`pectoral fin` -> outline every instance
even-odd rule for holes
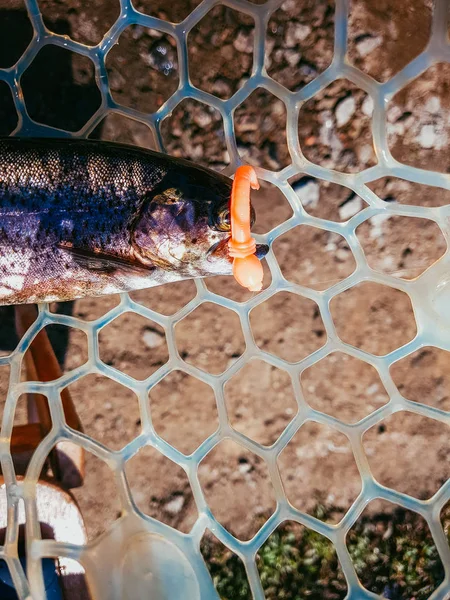
[[[155,269],[152,265],[144,266],[119,257],[104,253],[95,252],[90,250],[81,249],[61,244],[60,248],[71,255],[74,261],[85,269],[99,273],[110,274],[119,272],[142,275],[147,275]]]

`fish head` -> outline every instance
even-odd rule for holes
[[[132,241],[135,256],[145,264],[154,265],[168,271],[173,271],[185,277],[203,277],[213,275],[228,275],[232,273],[232,262],[228,250],[228,242],[231,236],[230,204],[232,181],[228,178],[208,170],[190,165],[168,173],[156,188],[150,193],[133,226]],[[257,245],[256,255],[261,258],[268,252],[268,245]],[[255,212],[251,207],[251,223],[255,220]]]

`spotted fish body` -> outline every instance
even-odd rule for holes
[[[85,140],[0,138],[0,304],[11,304],[69,300],[84,296],[129,291],[187,278],[231,273],[231,262],[227,250],[229,227],[219,218],[227,209],[231,192],[231,179],[185,161],[154,152],[123,145]],[[259,248],[261,256],[267,250]]]

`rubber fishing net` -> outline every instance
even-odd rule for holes
[[[388,219],[427,219],[421,224],[439,228],[449,242],[449,202],[422,203],[419,191],[410,202],[392,202],[374,192],[374,183],[388,177],[400,179],[407,192],[409,182],[440,190],[443,199],[450,189],[450,177],[433,162],[409,165],[394,158],[387,134],[403,139],[415,132],[392,114],[392,99],[419,76],[448,75],[449,54],[447,0],[437,0],[432,10],[431,37],[422,46],[420,27],[411,34],[410,43],[417,46],[417,56],[388,78],[373,79],[364,69],[364,58],[380,41],[372,35],[360,38],[358,60],[349,60],[348,30],[349,18],[359,18],[346,0],[336,0],[334,15],[334,50],[332,59],[316,72],[306,60],[299,69],[295,48],[311,33],[306,24],[294,27],[284,76],[273,76],[279,42],[272,18],[277,11],[295,10],[296,3],[270,0],[264,4],[233,0],[220,3],[253,23],[251,35],[239,34],[232,42],[251,65],[251,75],[234,87],[219,81],[208,87],[204,68],[190,51],[195,29],[213,26],[218,2],[205,0],[175,24],[137,11],[129,0],[120,1],[120,14],[97,45],[88,45],[47,29],[36,0],[25,2],[34,33],[30,43],[14,65],[0,70],[0,80],[9,86],[18,118],[15,135],[88,137],[107,115],[123,115],[150,128],[158,148],[181,155],[180,131],[165,148],[164,128],[175,128],[167,118],[187,108],[200,130],[223,125],[225,149],[208,162],[231,176],[237,166],[247,160],[257,165],[259,178],[275,186],[292,209],[256,238],[271,245],[264,291],[237,299],[198,279],[195,296],[167,316],[124,294],[118,305],[92,321],[53,312],[48,304],[40,306],[37,319],[13,352],[0,358],[0,364],[10,366],[10,385],[4,410],[0,448],[8,503],[6,540],[0,555],[5,560],[20,598],[45,598],[41,564],[44,557],[64,557],[82,563],[94,598],[218,598],[199,548],[206,529],[243,561],[254,599],[265,598],[255,558],[260,548],[284,521],[296,522],[328,539],[333,543],[348,586],[348,599],[377,597],[361,585],[346,544],[346,536],[370,502],[379,498],[421,515],[428,525],[446,574],[429,598],[445,598],[450,590],[450,551],[439,515],[450,498],[449,480],[424,499],[381,483],[384,479],[373,471],[362,436],[396,413],[425,417],[443,427],[450,424],[449,412],[421,397],[414,401],[404,396],[396,384],[393,368],[422,349],[450,350],[449,308],[449,255],[444,241],[440,260],[434,258],[419,277],[397,277],[380,248],[362,245],[358,232],[369,222],[376,228]],[[36,504],[36,484],[49,451],[62,440],[74,442],[103,461],[114,474],[121,514],[104,536],[85,546],[41,539]],[[316,442],[319,429],[327,426],[340,433],[353,452],[361,490],[337,524],[295,507],[295,492],[279,471],[290,443],[309,427],[311,434],[303,443],[300,459],[308,458],[308,445]],[[246,542],[229,533],[209,505],[209,496],[199,476],[202,462],[230,439],[246,454],[258,457],[260,468],[266,469],[276,506]],[[92,60],[99,93],[98,110],[74,133],[39,123],[39,102],[26,103],[27,70],[49,44]],[[103,375],[129,389],[138,397],[142,432],[117,451],[67,427],[60,399],[60,390],[92,373]],[[125,475],[126,466],[143,448],[155,449],[181,468],[189,480],[198,516],[186,534],[144,515],[137,506]],[[170,444],[155,428],[147,395],[177,372],[196,379],[214,391],[218,420],[208,437],[186,452]],[[252,439],[229,419],[240,408],[226,403],[226,386],[255,361],[262,366],[255,379],[264,378],[264,365],[277,368],[291,383],[296,400],[274,440]],[[157,71],[167,77],[176,62],[179,78],[166,97],[153,98],[154,112],[124,105],[106,63],[122,33],[132,25],[138,39],[140,27],[155,32],[156,58],[146,57],[149,69],[159,60]],[[322,361],[328,361],[330,378],[336,358],[359,362],[380,377],[387,398],[348,423],[343,408],[335,414],[306,395],[303,380]],[[111,366],[99,351],[99,340],[109,324],[122,315],[138,315],[165,330],[169,358],[142,381]],[[187,359],[176,334],[196,308],[215,306],[240,321],[246,350],[212,372]],[[21,381],[21,362],[37,331],[55,323],[87,334],[89,361],[64,373],[59,380],[46,383]],[[10,453],[10,440],[17,401],[25,393],[44,394],[49,400],[53,428],[32,455],[24,481],[17,481]],[[317,307],[319,345],[299,344],[299,354],[283,352],[283,339],[276,347],[277,315],[297,301]],[[380,292],[393,294],[395,310],[380,340],[358,337],[358,322],[346,334],[341,323],[363,307],[358,292],[369,285],[368,299]],[[269,139],[264,151],[245,143],[245,132],[264,133],[264,122],[245,117],[242,106],[258,115],[270,101],[272,110],[286,118],[286,155],[274,160]],[[294,260],[288,275],[283,262],[307,240],[320,240],[325,231],[329,252],[337,257],[328,282],[314,281],[314,270],[325,254]],[[351,156],[346,163],[345,143],[331,131],[333,118],[344,124],[357,106],[368,122],[352,135],[361,141],[359,156],[364,168],[357,169]],[[424,148],[440,148],[444,156],[449,144],[439,136],[439,113],[447,109],[434,99],[427,108],[429,119],[415,131]],[[323,218],[316,195],[318,185],[345,186],[352,202],[341,202],[339,219]],[[24,507],[28,564],[25,573],[17,554],[18,524]],[[334,118],[327,103],[327,92],[344,80],[353,94],[345,93]],[[325,115],[318,131],[307,118],[315,102],[322,102]],[[185,153],[194,159],[203,157],[204,149],[193,137]],[[391,329],[398,327],[405,335],[398,348],[392,343]],[[271,333],[266,344],[260,343],[258,331],[266,325]],[[350,268],[342,257],[342,239],[354,261]],[[203,342],[205,332],[192,329],[192,344]],[[320,39],[315,50],[319,57],[326,53],[326,41]],[[182,101],[212,108],[208,113],[198,111]],[[404,320],[412,304],[415,326]],[[182,401],[189,406],[195,400],[187,389]],[[414,103],[409,102],[406,119],[414,117]],[[257,399],[262,414],[266,400],[264,393]],[[242,502],[253,503],[251,486]],[[346,477],[338,472],[329,472],[329,479]],[[171,47],[161,40],[162,34],[174,41]],[[392,454],[392,462],[402,460],[401,452]],[[344,169],[339,169],[337,157],[344,156]],[[124,63],[121,77],[126,79],[129,66]],[[435,461],[449,461],[444,451]],[[367,140],[371,123],[373,146]],[[202,144],[216,144],[217,135]],[[244,135],[234,135],[238,123]],[[211,326],[209,339],[219,333]],[[245,378],[235,385],[244,390]],[[150,341],[158,334],[149,329]],[[271,394],[269,377],[265,394]],[[242,472],[250,467],[242,460]],[[392,54],[393,66],[400,57]],[[320,155],[320,145],[329,149]]]

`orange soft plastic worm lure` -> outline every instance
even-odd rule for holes
[[[232,188],[230,212],[231,216],[231,238],[228,243],[230,256],[233,257],[233,274],[238,283],[252,291],[258,291],[262,290],[263,270],[262,265],[255,255],[256,243],[250,232],[250,189],[259,189],[259,185],[255,171],[251,166],[239,166],[236,172]]]

